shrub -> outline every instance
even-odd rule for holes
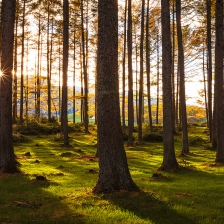
[[[60,127],[59,123],[43,123],[36,121],[38,120],[32,119],[28,119],[30,120],[26,120],[23,124],[17,125],[14,127],[14,131],[16,132],[20,132],[18,133],[28,135],[47,134],[52,134],[59,133],[60,131]]]
[[[163,140],[163,136],[159,133],[147,133],[143,134],[143,141],[150,142],[162,142]]]
[[[195,137],[189,138],[189,145],[192,146],[200,146],[207,143],[206,140],[205,140],[202,138],[198,136],[193,136]]]
[[[30,140],[30,138],[17,132],[15,133],[13,133],[13,143],[25,142],[29,142]]]

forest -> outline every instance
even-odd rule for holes
[[[0,193],[0,224],[45,223],[129,223],[172,224],[176,223],[197,224],[224,223],[224,210],[223,187],[224,167],[223,34],[223,1],[219,0],[135,0],[1,0],[0,41]]]

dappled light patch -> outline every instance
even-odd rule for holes
[[[207,166],[210,167],[224,167],[224,163],[218,162],[211,162],[213,163],[208,163]]]
[[[94,155],[84,155],[86,156],[82,156],[77,159],[81,160],[88,161],[95,162],[93,161],[98,161],[99,158]]]
[[[195,195],[187,193],[175,193],[175,196],[180,197],[194,197]]]

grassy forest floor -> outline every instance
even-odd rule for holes
[[[22,172],[18,174],[0,174],[0,224],[19,224],[37,223],[44,224],[96,223],[101,224],[128,223],[144,224],[148,223],[163,224],[185,223],[190,224],[196,223],[207,224],[224,224],[224,166],[214,163],[215,157],[215,151],[210,148],[208,141],[208,132],[205,127],[197,126],[189,127],[190,154],[186,156],[180,156],[181,141],[181,133],[175,135],[175,144],[177,159],[182,168],[179,172],[162,172],[157,170],[162,162],[163,147],[161,142],[145,142],[132,147],[125,146],[131,175],[138,186],[143,190],[139,193],[133,192],[121,192],[114,194],[105,194],[95,195],[90,192],[98,179],[98,160],[95,156],[97,142],[96,137],[96,126],[90,126],[90,133],[86,135],[80,125],[79,128],[70,132],[70,147],[64,148],[59,134],[43,134],[31,135],[16,143],[14,148],[18,163]]]

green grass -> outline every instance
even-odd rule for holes
[[[48,135],[30,136],[31,141],[15,144],[15,151],[22,173],[10,175],[0,173],[0,223],[20,224],[33,223],[47,224],[93,223],[102,224],[127,223],[144,224],[148,223],[163,224],[195,224],[224,224],[224,189],[223,185],[224,173],[224,167],[214,163],[215,151],[209,149],[207,130],[202,127],[190,127],[189,137],[198,136],[204,140],[202,145],[194,145],[190,147],[191,154],[183,157],[179,153],[181,148],[180,135],[175,135],[175,144],[177,159],[183,169],[176,173],[163,172],[156,178],[152,177],[153,173],[158,172],[157,168],[162,164],[163,143],[146,143],[132,147],[126,147],[129,166],[133,179],[143,191],[139,193],[121,192],[114,194],[92,195],[91,190],[98,179],[98,161],[95,157],[96,147],[95,127],[90,126],[90,134],[86,134],[82,131],[69,134],[71,147],[65,148],[60,141],[54,141],[56,135]],[[47,181],[36,180],[36,177],[41,175],[46,177]],[[30,152],[30,156],[26,156],[26,152]]]

